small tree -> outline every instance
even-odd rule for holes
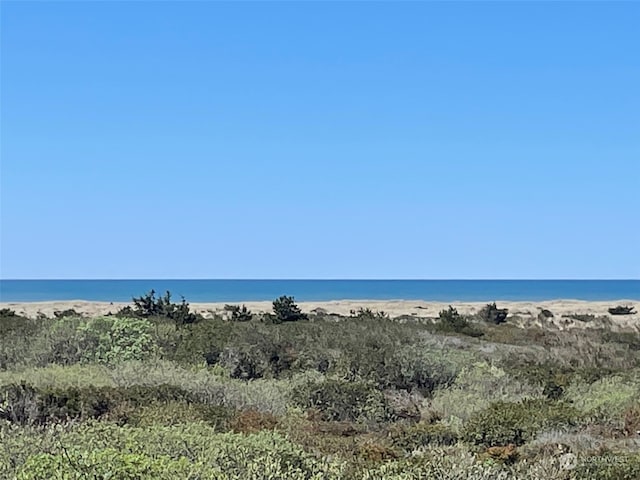
[[[196,323],[201,317],[190,311],[189,306],[183,296],[181,303],[177,304],[171,301],[171,293],[166,290],[165,297],[155,298],[155,291],[151,290],[147,295],[132,299],[135,306],[133,309],[129,306],[124,308],[118,312],[117,316],[133,316],[142,318],[157,317],[164,317],[174,321],[176,328],[188,324]]]
[[[488,304],[480,310],[478,314],[480,318],[487,322],[496,324],[500,324],[506,322],[507,317],[508,313],[508,309],[499,309],[494,301],[492,304]]]
[[[155,290],[152,289],[149,293],[140,297],[135,297],[132,299],[135,306],[134,313],[138,316],[142,317],[159,316],[161,315],[160,308],[161,303],[161,299],[156,300],[155,295]]]
[[[237,305],[225,305],[224,310],[231,313],[231,321],[235,322],[239,322],[250,321],[253,317],[252,312],[244,305],[241,307]]]
[[[196,323],[200,318],[199,316],[191,312],[188,303],[183,296],[180,304],[170,303],[170,292],[167,291],[165,298],[165,305],[164,309],[166,318],[173,320],[177,328],[184,325]]]
[[[483,335],[483,333],[468,322],[466,318],[459,314],[456,308],[449,306],[447,310],[442,310],[439,314],[439,322],[438,326],[442,331],[455,332],[474,337],[478,337]]]
[[[362,308],[362,307],[357,310],[350,310],[350,316],[353,317],[365,320],[380,319],[388,319],[389,315],[383,311],[374,311],[369,308]]]
[[[458,331],[464,328],[468,325],[468,321],[458,313],[457,309],[449,305],[448,310],[443,310],[439,312],[439,318],[442,324],[448,327],[454,331]]]
[[[301,312],[299,306],[295,304],[294,297],[282,296],[273,301],[273,310],[276,316],[276,320],[278,323],[295,321],[308,319],[307,315]]]

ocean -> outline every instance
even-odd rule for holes
[[[168,289],[176,302],[182,295],[190,302],[231,302],[272,300],[282,295],[294,296],[297,301],[362,300],[416,300],[449,302],[509,300],[514,301],[538,301],[558,299],[597,300],[640,300],[640,280],[200,280],[148,280],[0,280],[0,302],[58,301],[75,300],[126,302],[153,289],[161,295]]]

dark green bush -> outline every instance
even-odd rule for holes
[[[389,319],[389,315],[383,311],[374,311],[369,308],[360,308],[357,310],[350,310],[350,316],[354,318],[361,319],[370,319],[368,320],[377,319]]]
[[[458,313],[457,309],[456,309],[451,306],[446,310],[444,310],[439,313],[439,320],[436,324],[436,330],[444,332],[454,332],[473,337],[479,337],[485,334],[484,333],[472,325],[468,320]]]
[[[564,389],[563,385],[552,379],[548,381],[545,385],[543,389],[543,394],[550,400],[557,400],[561,398],[564,393]]]
[[[14,384],[6,386],[0,388],[0,419],[6,420],[10,422],[23,425],[37,422],[39,413],[37,398],[37,393],[32,386],[24,383]]]
[[[183,297],[181,303],[176,304],[171,301],[171,294],[168,290],[163,297],[156,298],[154,289],[140,297],[133,297],[134,308],[128,306],[120,310],[116,316],[133,316],[145,318],[151,318],[156,317],[169,319],[175,324],[176,328],[186,325],[195,323],[203,319],[202,317],[190,311],[189,305]]]
[[[543,400],[525,400],[516,403],[506,402],[498,402],[491,404],[488,408],[473,415],[463,427],[462,438],[470,443],[487,447],[498,446],[504,446],[511,444],[518,446],[534,438],[539,431],[546,428],[557,428],[575,425],[579,417],[579,412],[571,406],[562,402]]]
[[[612,315],[631,315],[636,313],[635,311],[635,307],[633,306],[625,306],[619,305],[615,307],[613,307],[608,309],[608,312]]]
[[[340,365],[336,372],[350,380],[364,379],[375,384],[382,389],[392,389],[412,391],[416,390],[427,396],[431,394],[436,388],[443,388],[450,385],[454,381],[456,374],[455,369],[436,352],[431,352],[418,346],[400,345],[380,335],[363,335],[359,342],[344,350]]]
[[[507,317],[508,313],[508,309],[501,309],[497,308],[496,302],[488,304],[479,311],[478,316],[483,320],[490,323],[499,324],[506,322]]]
[[[229,373],[231,377],[247,380],[266,377],[277,377],[293,368],[299,357],[298,351],[291,340],[274,335],[264,335],[254,330],[246,330],[241,338],[237,338],[227,343],[219,358],[219,362]]]
[[[117,390],[110,388],[87,387],[79,388],[53,388],[38,390],[39,423],[46,423],[70,419],[77,419],[98,418],[106,414],[117,404],[122,401]]]
[[[0,412],[0,416],[14,423],[23,424],[41,424],[76,418],[96,418],[107,412],[113,400],[110,389],[102,389],[91,387],[81,389],[77,388],[59,389],[52,388],[46,389],[38,389],[23,383],[4,386],[0,390],[0,398],[4,398]]]
[[[219,358],[219,362],[229,373],[232,378],[247,380],[262,378],[269,375],[269,367],[268,360],[263,351],[258,347],[248,344],[225,347]]]
[[[54,316],[57,320],[58,319],[65,317],[80,317],[83,315],[79,313],[74,309],[65,309],[67,310],[58,311],[54,311]]]
[[[7,341],[6,336],[11,333],[15,333],[21,335],[30,335],[41,328],[44,323],[42,320],[36,320],[18,315],[13,310],[7,309],[2,309],[0,312],[0,335],[3,341]]]
[[[203,360],[209,365],[213,365],[219,362],[221,354],[230,340],[235,325],[217,318],[215,319],[207,319],[195,324],[187,325],[178,331],[163,348],[168,358],[176,360],[180,362],[194,364],[201,364]]]
[[[253,314],[249,311],[245,305],[240,306],[236,305],[225,305],[224,310],[231,313],[231,317],[230,320],[234,322],[243,322],[252,320]]]
[[[306,314],[302,313],[299,307],[295,302],[294,297],[282,296],[273,301],[273,311],[275,315],[276,324],[277,323],[289,322],[303,320],[307,320],[308,318]]]
[[[529,359],[521,357],[510,356],[506,356],[503,362],[503,368],[511,375],[517,379],[531,384],[544,387],[553,382],[562,382],[558,384],[564,386],[574,381],[583,381],[590,384],[602,378],[619,373],[618,370],[608,367],[604,367],[587,365],[583,366],[563,365],[559,365],[555,362],[547,361],[540,362],[535,359]]]
[[[293,401],[305,408],[317,409],[320,413],[322,421],[366,421],[381,422],[389,419],[391,414],[386,400],[382,392],[372,383],[361,381],[355,381],[351,382],[337,379],[329,379],[319,382],[310,382],[295,389],[292,394]]]
[[[76,387],[58,388],[54,387],[37,388],[24,384],[13,384],[0,388],[0,417],[17,424],[44,424],[74,419],[100,418],[114,411],[120,412],[155,403],[180,402],[191,403],[197,400],[191,394],[173,385],[120,387]]]

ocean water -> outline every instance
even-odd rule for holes
[[[292,295],[299,301],[322,301],[346,299],[358,299],[389,300],[393,299],[453,302],[460,301],[528,300],[533,301],[560,299],[599,300],[640,300],[640,280],[168,280],[151,279],[147,280],[0,280],[0,302],[15,302],[65,300],[80,300],[126,302],[153,289],[159,294],[169,290],[177,301],[182,295],[190,302],[231,302],[272,300],[281,295]]]

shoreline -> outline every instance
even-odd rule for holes
[[[509,308],[509,317],[515,316],[526,321],[536,321],[542,308],[551,311],[554,315],[552,323],[565,325],[563,315],[577,314],[608,318],[612,324],[622,327],[640,328],[640,300],[592,301],[564,299],[545,301],[497,301],[498,308]],[[352,310],[356,311],[360,308],[386,312],[390,317],[409,316],[435,318],[441,310],[446,309],[450,305],[456,308],[462,314],[473,314],[492,301],[478,302],[445,302],[410,300],[335,300],[331,301],[319,301],[297,302],[303,312],[308,313],[318,312],[348,316]],[[107,302],[76,300],[63,301],[29,302],[0,302],[0,309],[7,308],[14,310],[17,314],[33,318],[41,314],[53,318],[54,312],[72,309],[85,316],[98,316],[116,312],[133,302]],[[247,301],[243,302],[199,302],[189,303],[191,310],[206,317],[223,313],[225,304],[244,305],[254,313],[270,312],[272,308],[272,301]],[[631,315],[610,315],[607,309],[619,305],[635,306],[636,313]],[[586,322],[577,322],[578,325],[586,325]]]

